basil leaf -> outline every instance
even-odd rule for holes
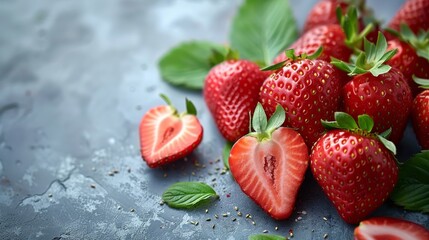
[[[179,182],[172,185],[164,192],[162,196],[162,200],[169,206],[173,208],[188,209],[193,208],[206,201],[213,197],[219,197],[213,189],[213,188],[206,184],[201,182]]]
[[[231,149],[234,143],[232,142],[227,141],[224,146],[222,156],[224,165],[226,169],[229,169],[230,168],[229,163],[229,157]]]
[[[208,42],[197,41],[183,43],[172,49],[163,56],[162,57],[159,62],[159,67],[163,80],[173,85],[196,90],[202,89],[206,75],[216,63],[212,60],[214,53],[214,51],[222,53],[226,52],[226,48],[221,45]]]
[[[288,0],[272,0],[268,1],[252,0],[246,0],[239,10],[233,21],[230,36],[231,45],[233,49],[238,50],[242,58],[251,60],[257,62],[262,62],[266,65],[271,65],[272,61],[276,56],[293,42],[297,38],[298,34],[297,26]]]
[[[396,186],[394,190],[391,195],[391,198],[394,202],[396,204],[403,207],[408,210],[424,212],[425,213],[429,213],[429,151],[424,151],[426,152],[419,153],[415,155],[401,166],[399,170],[399,178]]]
[[[247,238],[250,240],[285,240],[286,238],[282,236],[269,234],[254,234],[256,235],[252,235]]]

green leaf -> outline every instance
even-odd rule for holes
[[[284,236],[268,234],[256,234],[248,237],[249,240],[286,240],[286,238]]]
[[[286,60],[284,61],[283,61],[273,65],[267,66],[261,69],[261,71],[266,71],[277,70],[281,68],[285,65]]]
[[[285,112],[283,108],[280,104],[277,104],[276,109],[274,113],[268,121],[267,127],[267,131],[271,132],[278,128],[282,126],[285,120]]]
[[[358,121],[359,127],[363,130],[368,131],[366,132],[371,132],[373,128],[374,124],[374,122],[372,118],[368,115],[367,114],[363,114],[358,116]]]
[[[429,89],[429,79],[425,79],[417,77],[414,74],[413,76],[413,81],[417,84],[418,84],[420,88]]]
[[[208,185],[204,183],[198,182],[179,182],[170,186],[162,195],[162,200],[169,206],[173,208],[187,209],[194,208],[200,204],[214,197],[218,197],[215,191]]]
[[[338,121],[331,121],[321,120],[321,122],[324,127],[325,128],[329,130],[330,129],[339,129],[340,127],[337,122]]]
[[[340,128],[345,129],[351,130],[359,128],[356,122],[352,116],[347,113],[343,112],[335,112],[335,119],[340,127]]]
[[[252,0],[246,0],[240,8],[233,21],[230,36],[231,46],[240,52],[242,58],[257,61],[262,61],[267,65],[271,64],[273,59],[296,39],[298,35],[297,27],[291,7],[288,0],[272,0],[268,1]]]
[[[261,103],[258,102],[253,115],[252,122],[253,129],[257,132],[263,132],[266,130],[267,126],[267,118],[264,110],[261,104]]]
[[[387,139],[390,135],[392,131],[392,128],[390,128],[381,133],[379,133],[380,137],[381,135],[382,137]]]
[[[403,207],[408,210],[424,212],[425,213],[429,213],[429,151],[425,151],[417,154],[400,166],[399,173],[399,178],[394,190],[390,196],[394,203],[398,205]]]
[[[173,85],[196,90],[202,89],[205,78],[210,69],[214,66],[210,59],[213,54],[213,49],[221,53],[226,50],[222,45],[200,41],[192,41],[183,43],[172,49],[161,58],[159,62],[159,65],[162,78],[167,82]]]
[[[186,104],[187,114],[196,115],[197,115],[197,111],[194,104],[191,102],[193,101],[191,101],[186,98]]]
[[[229,160],[230,152],[234,143],[232,142],[227,141],[224,146],[222,156],[224,165],[226,169],[227,169],[231,168],[229,166]]]
[[[167,105],[172,106],[171,99],[170,101],[169,97],[164,94],[161,93],[160,96],[167,104]]]
[[[396,145],[392,142],[388,140],[382,136],[381,135],[377,135],[379,140],[380,140],[383,145],[395,155],[396,155],[397,149],[396,150]]]

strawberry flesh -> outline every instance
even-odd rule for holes
[[[309,159],[308,154],[308,150],[300,134],[292,129],[281,127],[273,132],[271,139],[258,142],[257,138],[250,136],[246,136],[239,139],[233,146],[230,153],[229,161],[231,172],[244,193],[264,209],[269,215],[278,220],[287,218],[292,214],[297,194],[307,168]]]
[[[169,106],[160,106],[150,109],[144,116],[140,124],[140,135],[141,153],[143,158],[151,168],[157,167],[171,162],[184,157],[194,150],[202,140],[203,132],[202,126],[196,116],[188,114],[176,117],[174,109]]]
[[[355,228],[354,233],[354,239],[357,240],[419,240],[425,240],[429,239],[429,231],[422,226],[412,222],[406,220],[388,217],[375,217],[368,219],[361,222],[358,227]]]

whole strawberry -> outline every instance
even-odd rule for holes
[[[279,220],[288,218],[293,212],[294,207],[299,188],[303,181],[306,170],[309,162],[308,149],[299,133],[292,129],[281,126],[285,118],[285,113],[281,106],[276,106],[276,111],[268,121],[261,105],[258,103],[253,116],[252,124],[255,131],[239,139],[233,146],[230,152],[229,159],[229,164],[232,175],[244,193],[247,195],[272,217]]]
[[[416,135],[419,143],[422,148],[426,150],[429,149],[429,79],[423,79],[415,78],[416,82],[421,85],[421,87],[426,89],[415,97],[412,108],[412,118],[413,128]]]
[[[202,140],[203,134],[203,129],[199,121],[196,116],[196,110],[194,105],[188,99],[186,102],[187,111],[183,113],[179,114],[176,109],[172,106],[171,102],[165,95],[161,95],[168,105],[159,106],[151,109],[144,115],[141,121],[139,129],[140,137],[141,154],[143,159],[147,163],[149,167],[154,168],[174,161],[184,157],[189,154],[199,145]]]
[[[429,30],[429,0],[407,0],[400,8],[393,17],[387,26],[395,30],[399,30],[401,24],[407,24],[415,34],[422,30],[426,31]]]
[[[259,90],[264,80],[269,76],[270,72],[262,72],[257,64],[247,60],[229,59],[213,67],[206,77],[203,92],[205,101],[212,115],[221,134],[229,141],[233,142],[249,132],[249,112],[253,111],[258,101]]]
[[[279,104],[286,110],[286,119],[284,126],[290,127],[298,130],[305,140],[307,146],[311,147],[316,140],[321,136],[324,131],[323,127],[320,123],[320,119],[330,119],[340,106],[340,91],[341,82],[340,71],[326,61],[316,59],[319,51],[310,56],[303,55],[299,56],[295,56],[293,50],[287,50],[286,53],[289,59],[284,62],[273,66],[273,68],[279,68],[277,72],[266,79],[261,88],[259,98],[267,114],[271,116],[274,112],[277,104]]]
[[[397,49],[397,53],[386,63],[394,67],[395,67],[402,72],[410,87],[413,93],[413,96],[417,95],[421,90],[413,80],[413,75],[420,78],[429,78],[429,31],[420,31],[418,35],[414,34],[407,25],[401,25],[400,32],[392,32],[397,37],[388,41],[388,50]]]
[[[373,118],[376,123],[373,129],[377,132],[383,132],[390,128],[393,130],[389,139],[396,143],[400,141],[405,130],[411,107],[412,95],[409,85],[401,72],[396,69],[383,63],[388,60],[395,54],[396,50],[386,52],[387,46],[386,40],[380,32],[376,45],[365,40],[365,51],[358,56],[355,62],[350,64],[335,59],[331,63],[353,76],[353,79],[346,84],[343,88],[343,100],[344,110],[355,118],[359,115],[363,114],[367,114]]]
[[[358,125],[352,116],[338,111],[335,115],[335,121],[331,122],[323,121],[323,124],[330,130],[318,140],[311,150],[310,161],[311,170],[316,180],[335,207],[342,218],[348,223],[355,224],[362,220],[381,205],[386,200],[396,184],[398,177],[398,169],[394,155],[396,151],[395,145],[380,135],[371,133],[374,123],[368,115],[362,115],[358,116]]]
[[[304,32],[305,32],[313,28],[321,25],[338,24],[336,12],[337,7],[341,8],[342,12],[346,12],[346,8],[350,5],[344,1],[340,0],[320,0],[313,6],[308,14],[304,24]]]
[[[372,24],[368,25],[365,29],[360,32],[357,9],[355,8],[350,8],[346,15],[341,15],[341,10],[338,8],[338,15],[340,24],[330,24],[317,26],[306,32],[291,45],[288,49],[294,49],[297,55],[305,53],[308,54],[313,54],[319,47],[323,47],[323,52],[318,58],[326,61],[330,61],[332,57],[346,61],[348,60],[353,52],[361,47],[363,39],[368,32],[373,28]],[[283,52],[274,59],[274,64],[284,61],[287,57]]]

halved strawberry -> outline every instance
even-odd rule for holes
[[[203,134],[203,129],[199,121],[196,116],[196,110],[194,105],[186,98],[187,112],[179,114],[176,109],[172,106],[170,100],[164,95],[160,96],[167,102],[168,106],[159,106],[151,109],[144,115],[139,127],[141,152],[143,159],[152,168],[160,166],[184,157],[193,151],[201,142]]]
[[[388,217],[375,217],[363,221],[355,228],[354,233],[354,239],[357,240],[419,240],[425,240],[429,239],[429,231],[422,226],[413,222],[401,219]]]
[[[232,147],[229,158],[230,171],[245,194],[247,195],[271,216],[276,219],[286,219],[291,215],[299,188],[303,180],[309,161],[308,150],[301,135],[293,129],[280,127],[285,119],[285,114],[282,107],[278,105],[274,114],[268,122],[264,111],[261,104],[258,102],[253,118],[252,124],[255,131],[239,139]]]

